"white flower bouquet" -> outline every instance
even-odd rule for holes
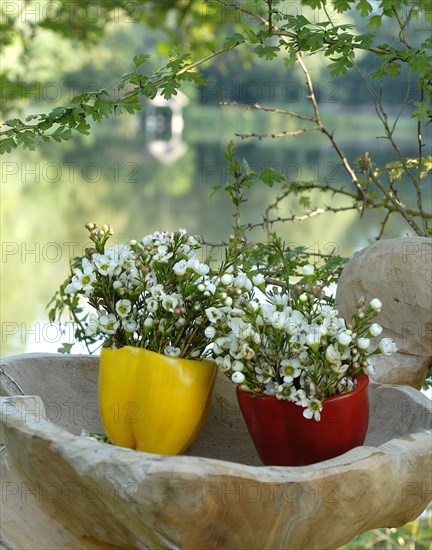
[[[155,232],[139,241],[133,240],[126,244],[117,244],[107,248],[106,244],[113,231],[111,226],[106,225],[99,229],[93,222],[86,226],[95,248],[86,249],[86,255],[75,259],[71,275],[63,287],[63,301],[75,315],[75,319],[81,328],[81,338],[91,341],[103,340],[106,347],[119,348],[126,346],[139,347],[169,356],[194,359],[204,359],[211,353],[209,348],[210,338],[205,328],[211,327],[212,312],[218,312],[230,307],[233,301],[226,291],[226,281],[235,278],[235,268],[229,260],[223,261],[216,271],[211,267],[209,258],[201,260],[203,250],[198,237],[188,235],[184,228],[174,233],[165,232]],[[78,317],[77,312],[81,311],[77,301],[79,296],[83,296],[94,310],[92,314]]]
[[[359,301],[357,314],[347,322],[338,316],[338,312],[323,291],[323,282],[318,279],[313,266],[307,264],[303,269],[303,283],[290,286],[283,283],[265,285],[266,274],[255,274],[251,282],[245,275],[244,289],[249,294],[240,298],[235,308],[221,308],[216,312],[206,312],[211,324],[206,330],[206,334],[213,339],[213,354],[220,369],[243,390],[256,395],[272,395],[279,399],[291,401],[304,408],[303,415],[309,419],[320,420],[323,399],[352,390],[356,384],[356,378],[364,373],[369,374],[373,373],[373,356],[379,353],[389,355],[397,350],[392,339],[385,338],[380,341],[378,346],[372,349],[371,338],[379,335],[383,329],[379,324],[370,322],[383,307],[379,299],[374,299],[367,305],[363,299]]]

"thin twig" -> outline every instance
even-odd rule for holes
[[[419,181],[419,177],[421,166],[419,157],[419,163],[417,177],[414,176],[408,166],[405,158],[396,142],[394,140],[393,135],[396,127],[395,123],[391,129],[388,123],[388,117],[382,102],[382,82],[381,84],[380,95],[376,92],[363,72],[356,63],[354,66],[362,79],[374,102],[375,110],[383,125],[385,132],[385,136],[389,141],[403,167],[404,172],[411,181],[416,191],[417,204],[421,221],[422,231],[416,223],[415,225],[421,231],[417,234],[428,236],[426,220],[426,214],[423,209],[422,198],[421,185]],[[419,147],[423,148],[421,132],[421,122],[418,121],[418,138]],[[396,205],[396,209],[404,216],[403,212]],[[412,226],[411,222],[405,218],[408,223]]]
[[[292,111],[290,111],[278,108],[273,108],[265,107],[257,103],[251,104],[245,104],[234,101],[225,101],[220,104],[224,106],[230,106],[239,107],[243,108],[247,110],[249,109],[260,110],[273,113],[286,115],[295,118],[306,121],[315,122],[315,118],[309,116],[301,115]]]
[[[384,233],[385,227],[389,219],[392,212],[389,209],[380,225],[380,231],[378,235],[375,240],[380,240],[382,237]]]
[[[401,202],[394,194],[389,192],[382,183],[379,178],[375,176],[372,170],[369,170],[367,173],[368,177],[374,182],[383,194],[393,205],[396,211],[400,213],[411,227],[416,233],[418,235],[424,234],[420,228],[414,220],[407,212],[405,205],[401,203]]]
[[[297,61],[301,68],[305,76],[307,85],[309,92],[309,98],[312,104],[315,115],[315,120],[321,131],[327,136],[342,162],[345,169],[349,175],[358,192],[358,198],[365,200],[366,196],[364,190],[360,184],[354,170],[349,163],[344,153],[335,140],[333,136],[322,123],[320,117],[318,105],[314,91],[313,85],[309,71],[305,65],[300,54],[297,54]]]
[[[256,138],[260,140],[264,138],[276,138],[288,136],[297,136],[307,132],[321,130],[321,126],[312,126],[314,127],[303,128],[298,130],[292,131],[284,131],[275,133],[263,134],[258,134],[253,132],[248,134],[235,133],[235,136],[239,137],[242,139],[252,138]]]

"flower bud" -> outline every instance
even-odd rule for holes
[[[357,341],[357,346],[362,350],[366,350],[370,347],[371,341],[370,343],[370,339],[366,338],[359,338]]]
[[[369,331],[370,335],[374,337],[380,335],[383,329],[378,323],[373,323],[369,328]]]
[[[238,371],[237,371],[233,373],[231,377],[232,381],[237,384],[241,384],[245,381],[245,377],[243,373]]]
[[[381,311],[382,306],[382,302],[377,298],[375,298],[371,300],[370,304],[369,304],[371,309],[377,311],[377,312]]]
[[[302,267],[302,271],[303,275],[308,276],[312,276],[314,273],[314,266],[309,264],[306,265]]]

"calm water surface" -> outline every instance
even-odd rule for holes
[[[231,232],[233,210],[225,193],[219,192],[210,200],[212,186],[226,183],[225,146],[231,136],[223,130],[233,124],[232,116],[242,117],[240,113],[222,109],[219,119],[206,121],[205,108],[199,114],[195,110],[189,124],[186,111],[183,139],[170,144],[153,144],[151,152],[144,136],[143,125],[130,118],[107,124],[88,137],[59,145],[45,146],[34,152],[16,152],[3,158],[1,207],[2,247],[2,264],[1,344],[3,356],[31,351],[56,351],[62,340],[58,327],[49,325],[45,308],[54,291],[67,275],[69,258],[81,253],[87,243],[84,225],[87,221],[112,224],[116,231],[115,242],[138,238],[156,230],[173,230],[183,226],[191,233],[201,234],[210,242],[225,240]],[[326,142],[310,135],[290,140],[238,141],[238,155],[247,159],[252,168],[261,170],[268,166],[282,172],[290,179],[324,181],[340,186],[349,184],[337,159]],[[306,245],[320,252],[336,251],[347,256],[368,243],[379,232],[379,216],[366,211],[361,221],[356,213],[349,212],[336,216],[327,214],[303,223],[286,223],[278,229],[287,242]],[[346,153],[351,160],[372,147],[376,163],[380,166],[391,159],[383,141],[377,141],[364,129],[350,140]],[[266,206],[274,200],[276,191],[261,184],[250,192],[244,213],[244,223],[260,220]],[[303,213],[296,199],[280,206],[277,216],[289,216],[294,212]],[[395,219],[388,236],[401,236],[409,233],[406,224]],[[331,196],[314,195],[315,205],[338,204]],[[251,237],[260,240],[266,236],[257,230]],[[160,161],[158,157],[172,159],[168,165]]]

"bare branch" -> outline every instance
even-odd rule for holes
[[[245,104],[234,101],[225,101],[220,103],[222,104],[220,105],[227,106],[241,107],[246,110],[251,109],[285,115],[302,120],[306,121],[315,122],[315,118],[309,116],[301,115],[292,111],[290,111],[278,108],[273,108],[265,107],[257,103],[251,104]]]
[[[239,137],[242,139],[252,138],[256,138],[260,140],[264,138],[276,138],[290,136],[297,136],[307,132],[321,130],[321,126],[314,126],[312,127],[308,127],[293,131],[284,131],[275,133],[263,134],[258,134],[253,132],[248,134],[235,133],[235,136]]]

